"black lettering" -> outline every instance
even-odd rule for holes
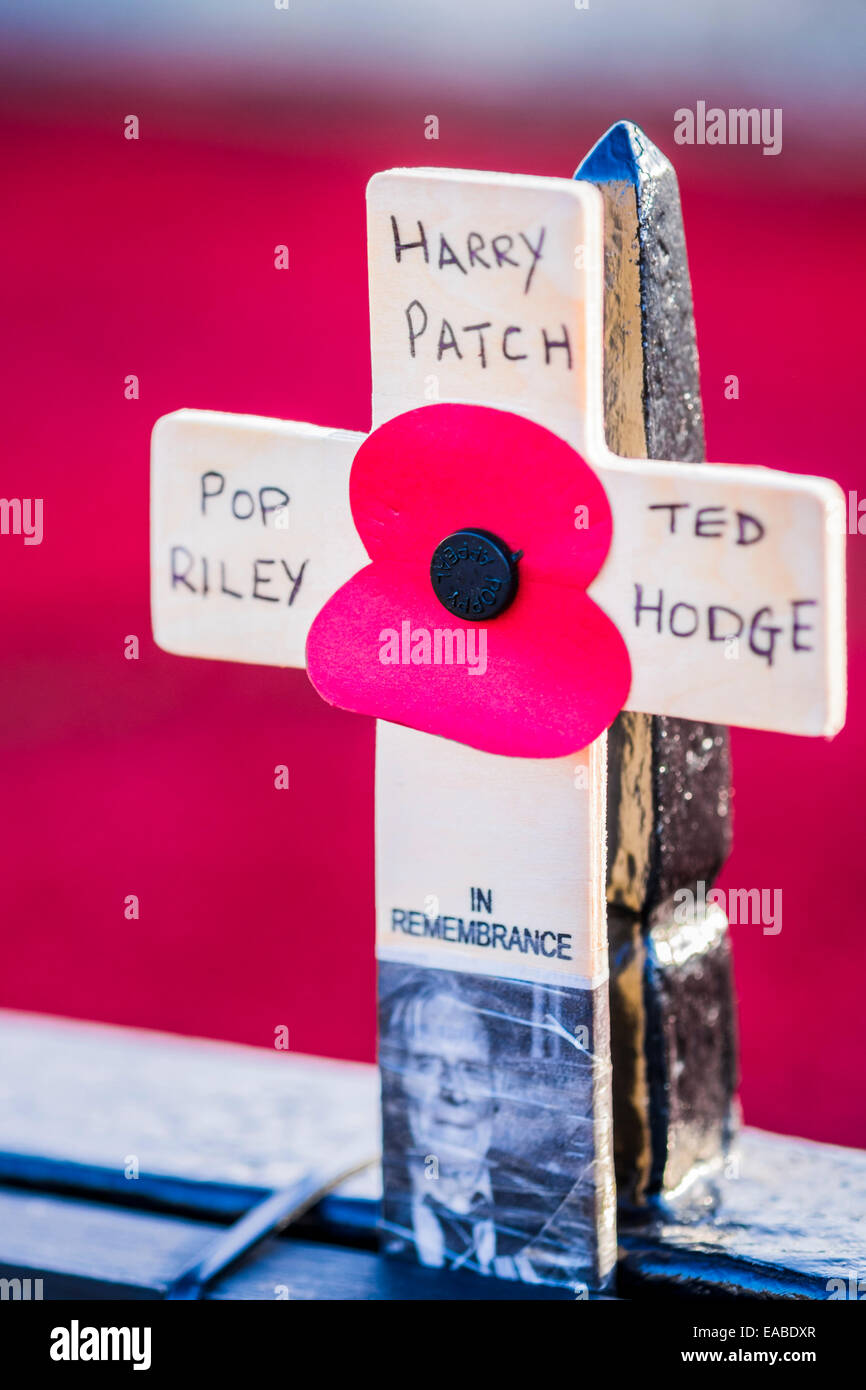
[[[566,326],[561,324],[564,337],[560,340],[549,340],[546,329],[542,329],[545,352],[545,361],[546,365],[550,365],[550,354],[552,349],[563,348],[566,350],[568,362],[568,369],[570,370],[572,366],[572,359],[569,338]]]
[[[708,635],[711,642],[725,641],[731,638],[738,638],[742,633],[744,622],[743,618],[736,611],[721,605],[713,605],[708,608]],[[737,632],[729,633],[717,633],[716,614],[727,614],[738,622]]]
[[[479,248],[483,247],[485,243],[482,235],[476,232],[469,232],[467,239],[467,246],[470,268],[477,263],[481,265],[485,268],[491,268],[489,263],[479,254]]]
[[[557,955],[559,959],[568,960],[572,959],[570,952],[571,949],[572,937],[571,933],[559,933],[557,936]]]
[[[249,519],[253,514],[255,510],[255,502],[251,493],[247,490],[239,489],[234,492],[232,499],[231,509],[234,516],[238,519]],[[237,502],[239,498],[244,496],[248,498],[250,506],[250,510],[245,514],[237,511]]]
[[[412,249],[423,248],[425,262],[429,262],[428,247],[425,233],[420,218],[417,223],[420,236],[420,240],[409,243],[401,242],[399,234],[396,218],[391,214],[391,222],[394,240],[396,262],[400,262],[404,251]]]
[[[557,952],[555,944],[554,945],[551,950],[547,950],[544,943],[549,936],[556,944],[557,934],[550,930],[546,930],[540,934],[540,945],[542,955],[548,958],[556,956]]]
[[[754,544],[764,536],[765,532],[764,526],[757,518],[738,511],[736,515],[738,520],[738,532],[737,545],[743,545]],[[757,530],[750,538],[746,534],[746,524],[750,524]]]
[[[221,473],[214,471],[208,471],[201,476],[201,509],[203,516],[206,512],[206,501],[211,497],[218,496],[224,490],[225,484],[225,477]],[[219,487],[212,491],[209,491],[206,486],[206,479],[219,479]]]
[[[458,359],[462,359],[462,355],[460,351],[452,328],[449,322],[443,318],[440,333],[437,354],[437,361],[441,360],[444,352],[452,349],[456,352]],[[451,341],[445,341],[445,336],[446,328]]]
[[[502,346],[503,355],[509,360],[526,360],[528,354],[509,354],[507,341],[510,334],[523,331],[519,326],[508,326],[504,332]]]
[[[263,525],[266,526],[268,514],[281,510],[288,505],[290,499],[288,494],[281,488],[274,486],[264,486],[259,489],[259,503]],[[266,493],[273,493],[281,499],[273,505],[268,505],[265,499]]]
[[[756,655],[765,657],[769,666],[773,666],[773,659],[775,642],[782,629],[778,627],[764,627],[758,628],[759,621],[763,615],[771,615],[772,611],[768,606],[758,610],[753,617],[749,633],[749,647]],[[755,646],[755,636],[756,630],[766,633],[769,638],[768,646],[763,647]]]
[[[504,924],[496,923],[492,923],[492,935],[491,946],[495,949],[497,944],[504,947],[506,928]]]
[[[171,547],[171,589],[176,588],[178,583],[182,583],[193,593],[197,592],[195,586],[188,580],[187,576],[194,562],[194,557],[188,549],[181,545]],[[182,574],[178,572],[176,566],[176,556],[182,553],[188,562]]]
[[[512,260],[508,254],[512,248],[514,239],[509,235],[502,234],[491,239],[491,248],[497,261],[497,266],[501,267],[505,263],[519,268],[519,262]],[[498,242],[507,242],[506,251],[500,252]]]
[[[220,561],[221,583],[220,591],[227,596],[233,596],[239,599],[243,598],[242,594],[232,590],[226,586],[226,565],[224,561]]]
[[[268,576],[259,575],[259,565],[266,566],[275,564],[274,559],[268,559],[258,560],[253,561],[253,586],[252,597],[265,601],[278,602],[278,596],[273,596],[265,595],[259,592],[259,584],[265,585],[272,582],[272,578]]]
[[[410,354],[414,359],[415,355],[415,340],[425,332],[428,322],[428,317],[423,305],[417,300],[413,300],[409,305],[405,311],[409,332]],[[413,308],[418,308],[423,316],[423,323],[420,328],[416,331],[413,325],[411,313]]]
[[[483,330],[491,326],[490,322],[487,322],[479,324],[466,326],[461,330],[464,332],[479,331],[479,356],[481,360],[482,368],[486,368],[487,363],[486,361],[485,346],[483,334]]]
[[[695,536],[717,538],[721,537],[726,525],[723,515],[719,517],[713,517],[708,514],[715,512],[724,514],[725,510],[724,506],[708,506],[697,509],[695,524]],[[709,529],[716,526],[720,528],[716,530]]]
[[[643,585],[635,583],[635,626],[640,627],[640,616],[643,611],[655,612],[657,616],[657,632],[661,634],[662,624],[663,598],[663,591],[659,589],[659,601],[657,605],[643,604]]]
[[[675,534],[676,519],[675,514],[677,510],[690,507],[688,503],[678,503],[676,504],[651,504],[648,509],[651,510],[669,510],[671,514],[669,530],[670,534]]]
[[[669,627],[672,635],[679,637],[690,637],[696,632],[699,622],[698,609],[688,603],[678,602],[671,609],[669,616]],[[687,631],[677,631],[674,622],[674,616],[678,609],[688,609],[692,614],[694,618],[694,625]]]
[[[297,575],[293,575],[288,564],[284,559],[280,561],[290,582],[293,586],[288,599],[287,606],[291,606],[300,588],[307,562],[309,561],[304,560]]]
[[[464,275],[467,273],[459,259],[453,251],[444,235],[440,234],[440,243],[439,266],[440,269],[449,264],[453,264],[457,266]],[[447,261],[445,258],[446,249],[448,254]]]
[[[406,914],[405,910],[399,909],[392,909],[391,914],[391,924],[392,930],[396,930],[399,925],[405,933],[405,922]]]
[[[810,625],[799,621],[797,610],[803,606],[817,606],[817,600],[792,600],[792,607],[794,611],[792,637],[792,646],[794,651],[813,651],[814,647],[802,645],[798,642],[798,635],[800,631],[813,632],[814,628]]]
[[[520,235],[533,257],[532,263],[529,269],[524,289],[524,294],[528,293],[532,277],[537,263],[541,257],[541,250],[545,237],[546,229],[542,226],[537,247],[533,246],[527,236],[521,232]]]

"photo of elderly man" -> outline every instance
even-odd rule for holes
[[[503,982],[499,981],[499,1009],[488,1008],[489,980],[437,970],[417,971],[393,963],[380,966],[383,1005],[380,1032],[388,1200],[383,1223],[388,1250],[412,1255],[429,1267],[463,1268],[530,1283],[539,1282],[539,1264],[556,1267],[565,1227],[572,1225],[589,1196],[581,1163],[579,1125],[563,1146],[572,1161],[567,1172],[547,1161],[552,1093],[567,1086],[577,1102],[588,1081],[588,1058],[573,1045],[572,1034],[556,1017],[560,1005],[579,995],[512,983],[513,1007],[508,1013],[501,1009]]]

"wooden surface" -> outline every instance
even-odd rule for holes
[[[151,578],[154,637],[159,647],[181,655],[303,668],[306,638],[312,619],[335,589],[366,563],[367,558],[350,516],[348,494],[349,468],[363,435],[293,422],[184,409],[159,419],[153,433],[151,475]]]
[[[0,1278],[43,1279],[43,1299],[149,1299],[165,1297],[180,1270],[220,1234],[220,1227],[208,1222],[196,1222],[148,1212],[124,1210],[92,1201],[0,1187]]]
[[[378,720],[376,828],[377,858],[377,953],[382,959],[590,989],[607,978],[604,883],[603,798],[600,809],[593,789],[604,787],[603,745],[596,744],[570,758],[535,762],[483,754],[458,744]],[[486,947],[425,935],[424,918],[448,920],[453,937],[457,922],[477,917],[533,929],[567,934],[567,947],[559,952],[548,938],[546,955]],[[470,890],[474,885],[492,893],[492,911],[473,908]],[[403,916],[413,910],[419,919],[409,924]]]
[[[408,169],[377,173],[367,188],[374,426],[407,410],[436,399],[494,406],[523,414],[561,435],[582,453],[592,452],[601,439],[602,204],[596,189],[567,180],[460,170]],[[413,313],[414,344],[410,344],[407,311],[414,302],[425,308],[429,326],[418,336],[421,317]],[[428,248],[397,250],[393,217],[401,244],[418,241],[421,222]],[[485,245],[469,266],[469,237],[481,237]],[[480,352],[480,333],[465,326],[486,323],[484,359]],[[497,258],[492,243],[499,238],[498,249],[507,259]],[[449,251],[459,258],[462,270],[450,262]],[[568,338],[569,350],[551,346]],[[458,346],[452,349],[448,328],[452,329]]]
[[[88,1024],[0,1010],[0,1053],[10,1060],[0,1104],[0,1181],[30,1172],[46,1184],[113,1193],[118,1202],[154,1201],[164,1206],[235,1217],[268,1192],[288,1186],[311,1174],[327,1180],[335,1155],[348,1167],[379,1156],[379,1092],[376,1068],[367,1064],[328,1061],[287,1052],[208,1041],[185,1040],[152,1031]]]
[[[824,1300],[839,1292],[837,1283],[866,1277],[866,1152],[745,1129],[719,1187],[720,1199],[714,1211],[702,1200],[684,1201],[656,1223],[639,1230],[622,1229],[619,1289],[624,1296],[802,1298]]]
[[[377,724],[376,807],[377,954],[393,987],[396,967],[416,964],[452,991],[446,972],[470,979],[473,1046],[485,1052],[489,1138],[480,1181],[497,1195],[491,1198],[497,1251],[508,1241],[520,1201],[541,1188],[517,1261],[520,1277],[605,1286],[615,1261],[615,1197],[612,1150],[604,871],[605,739],[569,759],[538,762],[496,756],[381,721]],[[446,171],[402,171],[374,176],[367,189],[374,427],[406,410],[443,398],[519,410],[575,440],[588,416],[583,390],[600,392],[601,350],[585,325],[600,306],[600,277],[576,266],[575,213],[590,265],[601,267],[600,200],[592,189],[576,192],[570,182]],[[387,1045],[391,1003],[380,973],[380,1053],[383,1069],[385,1212],[389,1248],[410,1236],[421,1250],[416,1223],[422,1190],[407,1086],[401,1078],[412,1069]],[[546,930],[565,946],[554,958],[417,937],[392,931],[394,909],[416,913],[420,923],[476,918],[538,938]],[[590,1074],[577,1078],[572,1057],[560,1064],[543,1031],[548,1026],[568,1037],[579,1016],[585,1029]],[[450,332],[477,339],[473,361],[439,347]],[[496,1036],[497,1015],[519,1015],[518,1037]],[[424,1152],[436,1152],[449,1130],[430,1122]],[[496,344],[482,348],[483,329],[463,335],[464,325],[495,323]],[[406,329],[421,324],[416,302],[429,326],[407,352]],[[441,1091],[427,1102],[429,1115],[455,1108]],[[526,339],[525,360],[505,360],[517,341]],[[473,907],[473,888],[489,895],[490,908]],[[543,994],[544,983],[568,987],[562,998]],[[568,349],[544,346],[564,334],[570,335]],[[510,977],[497,994],[484,984],[499,977]],[[547,1138],[534,1147],[527,1126]],[[472,266],[450,262],[473,251]],[[596,347],[598,356],[584,365],[581,354]],[[557,253],[540,258],[550,240]]]
[[[387,1259],[375,1253],[292,1239],[272,1242],[255,1257],[217,1281],[207,1292],[209,1300],[256,1300],[269,1299],[349,1301],[420,1301],[569,1300],[573,1297],[567,1290],[519,1284],[502,1280],[491,1280],[469,1272],[428,1269],[404,1260]]]
[[[641,467],[609,461],[598,469],[615,517],[611,553],[589,592],[614,621],[627,643],[632,664],[632,684],[626,704],[629,709],[814,736],[832,736],[843,726],[845,705],[843,540],[829,530],[840,493],[833,482],[741,467],[644,462]],[[759,534],[753,524],[739,521],[742,515],[757,519],[765,534],[753,543],[746,538]]]
[[[8,1153],[0,1164],[0,1278],[44,1278],[44,1298],[165,1297],[184,1268],[224,1236],[226,1219],[249,1207],[249,1175],[262,1171],[262,1157],[297,1142],[297,1119],[321,1104],[331,1069],[347,1104],[346,1075],[363,1115],[375,1068],[323,1062],[306,1070],[308,1095],[297,1093],[297,1074],[280,1107],[237,1120],[236,1068],[241,1067],[248,1090],[267,1085],[274,1060],[261,1050],[29,1017],[27,1030],[41,1033],[8,1071],[0,1112],[4,1133],[13,1125],[32,1156],[20,1152],[11,1182]],[[686,1196],[659,1220],[621,1229],[618,1286],[621,1296],[830,1297],[829,1280],[866,1277],[866,1153],[746,1130],[718,1190],[716,1209]],[[559,1297],[563,1291],[538,1290],[476,1276],[419,1270],[403,1261],[385,1261],[373,1252],[381,1189],[377,1171],[345,1184],[302,1223],[296,1236],[275,1239],[215,1283],[209,1296],[231,1298],[292,1298],[374,1298]],[[113,1178],[114,1128],[132,1097],[141,1131],[165,1133],[159,1185],[143,1178],[120,1192]],[[214,1135],[227,1128],[235,1159],[234,1171],[216,1182],[202,1138],[202,1117],[207,1108]],[[0,1044],[10,1057],[22,1018],[0,1013]],[[197,1189],[186,1205],[199,1219],[175,1214],[179,1191]],[[198,1097],[196,1106],[177,1105],[177,1095]],[[151,1061],[154,1045],[161,1051],[158,1072]],[[107,1067],[112,1049],[124,1064]],[[50,1172],[67,1190],[59,1193]]]

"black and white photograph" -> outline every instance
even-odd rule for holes
[[[563,989],[380,961],[380,1065],[382,1069],[385,1191],[383,1226],[387,1248],[434,1267],[460,1268],[534,1284],[543,1278],[577,1286],[594,1262],[596,1183],[592,1129],[593,1077],[608,1070],[608,1058],[593,1056],[593,992],[577,989]]]

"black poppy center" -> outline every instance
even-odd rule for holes
[[[430,572],[434,593],[442,605],[451,613],[467,621],[481,622],[492,620],[504,612],[514,600],[518,586],[518,563],[522,552],[513,552],[501,539],[489,532],[476,528],[466,528],[449,535],[437,545],[431,561]]]

